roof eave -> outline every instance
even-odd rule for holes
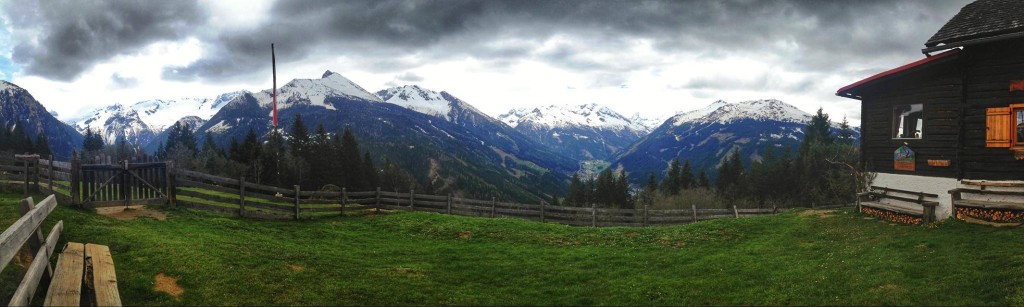
[[[957,42],[951,42],[940,45],[931,46],[921,50],[924,55],[931,56],[930,53],[955,48],[981,44],[1013,39],[1024,37],[1024,32],[1015,32],[994,36],[971,39]]]
[[[872,84],[879,80],[898,75],[916,68],[923,66],[927,64],[936,62],[942,59],[949,58],[958,54],[959,54],[960,49],[954,49],[943,53],[932,56],[891,69],[882,72],[843,87],[836,91],[836,96],[861,100],[862,96],[854,93],[860,88]]]

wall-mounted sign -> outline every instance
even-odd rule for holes
[[[930,159],[926,161],[929,166],[938,167],[946,167],[950,166],[950,160],[934,160]]]
[[[897,170],[911,171],[915,171],[915,154],[910,148],[904,145],[897,149],[894,153],[894,169]]]
[[[1021,90],[1019,91],[1024,91],[1024,80],[1012,80],[1011,82],[1010,80],[1009,91],[1011,92]]]

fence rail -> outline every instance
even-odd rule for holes
[[[689,209],[649,209],[646,205],[635,208],[609,208],[552,206],[543,202],[529,204],[510,202],[496,199],[484,200],[441,195],[418,194],[413,191],[385,191],[378,189],[371,191],[325,191],[303,190],[298,186],[289,189],[250,182],[243,178],[229,178],[187,170],[175,169],[168,163],[166,197],[148,203],[161,202],[193,209],[257,219],[292,220],[343,216],[346,210],[394,210],[431,212],[444,214],[496,218],[513,218],[578,226],[641,226],[682,224],[711,219],[751,217],[779,213],[781,209],[698,208],[694,206]],[[21,156],[14,162],[0,161],[0,179],[24,183],[26,194],[30,188],[51,192],[74,203],[75,185],[81,166],[80,161],[66,162]],[[147,161],[136,165],[144,166],[158,162]],[[103,168],[97,164],[87,166],[93,169]]]

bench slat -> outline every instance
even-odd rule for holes
[[[987,190],[976,189],[964,188],[957,188],[949,191],[952,193],[965,193],[980,194],[1001,195],[1024,196],[1024,191],[1009,191]]]
[[[953,202],[955,206],[959,206],[976,208],[989,209],[1003,209],[1020,210],[1024,210],[1024,204],[1019,203],[1003,202],[988,201],[978,200],[958,200]]]
[[[923,201],[919,203],[918,199],[889,195],[877,193],[871,193],[874,195],[883,198],[887,198],[892,199],[919,204],[923,206],[938,206],[939,203],[935,201]]]
[[[87,259],[91,262],[93,277],[93,287],[95,291],[96,306],[122,306],[119,295],[114,264],[108,246],[92,244],[85,245],[85,252]]]
[[[923,210],[919,211],[906,208],[899,207],[885,204],[876,202],[862,202],[861,205],[867,207],[878,209],[886,210],[899,213],[904,214],[915,216],[923,216],[924,214]]]
[[[961,183],[965,185],[983,186],[1004,187],[1024,187],[1024,182],[990,182],[986,181],[966,180],[962,180]]]
[[[9,306],[29,306],[39,284],[49,263],[49,256],[51,256],[55,248],[63,229],[63,225],[62,221],[58,221],[49,234],[45,242],[45,248],[41,248],[34,257],[33,261],[17,289],[11,299]]]
[[[49,306],[79,306],[82,293],[82,285],[84,270],[84,245],[80,243],[68,242],[68,243],[58,260],[54,276],[49,287],[44,305]]]
[[[55,195],[51,195],[36,205],[34,209],[20,218],[0,235],[0,272],[8,265],[18,251],[28,240],[32,236],[36,234],[36,231],[45,219],[56,206]]]
[[[882,190],[886,191],[906,194],[915,195],[922,195],[926,197],[934,198],[938,198],[938,195],[936,194],[927,193],[919,192],[904,190],[896,189],[885,187],[875,186],[871,186],[872,191],[873,190]]]

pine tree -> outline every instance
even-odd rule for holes
[[[681,171],[680,172],[679,181],[680,189],[690,189],[695,185],[695,181],[693,173],[692,167],[689,160],[685,160],[685,161]]]
[[[823,109],[819,108],[816,113],[811,119],[806,128],[805,138],[803,143],[808,143],[819,142],[823,144],[833,144],[834,139],[830,132],[831,126],[828,114],[823,113]]]
[[[851,145],[854,141],[853,134],[853,130],[849,124],[848,120],[845,115],[839,127],[838,143],[846,145]]]
[[[629,209],[633,208],[633,204],[630,193],[630,188],[626,174],[624,170],[620,170],[618,175],[615,181],[614,196],[615,196],[614,200],[616,205],[620,208]]]
[[[37,135],[34,148],[36,153],[44,157],[48,157],[53,153],[48,143],[48,139],[43,132]]]
[[[571,179],[569,188],[569,192],[565,200],[566,205],[573,206],[581,206],[585,201],[585,196],[583,184],[578,174],[573,174]]]
[[[369,187],[374,188],[380,186],[379,172],[375,166],[372,158],[369,151],[366,151],[364,155],[363,161],[363,175]]]
[[[308,130],[299,114],[296,114],[292,123],[291,136],[289,140],[289,146],[290,146],[292,155],[299,157],[306,157],[306,147],[310,141]]]
[[[719,194],[724,195],[737,195],[733,192],[737,192],[738,184],[742,181],[743,169],[741,158],[738,149],[734,149],[729,155],[723,163],[719,170],[719,175],[716,184]]]
[[[671,163],[667,173],[665,177],[662,182],[661,190],[665,193],[669,195],[675,195],[679,193],[680,187],[680,176],[681,172],[679,163],[678,159],[674,159]]]
[[[116,153],[118,162],[129,159],[130,151],[127,144],[126,140],[123,136],[118,139]]]
[[[710,187],[710,183],[705,169],[702,169],[698,177],[697,183],[698,187],[706,189]]]
[[[359,145],[357,141],[350,129],[346,127],[343,133],[341,144],[341,149],[339,153],[339,163],[341,167],[341,171],[344,177],[345,184],[361,190],[367,190],[375,188],[368,183],[364,175],[362,158],[361,160]],[[407,189],[409,186],[396,188]]]
[[[223,150],[218,147],[214,141],[213,136],[211,132],[207,131],[205,135],[203,144],[202,149],[203,152],[209,152],[216,153],[223,156],[224,154]]]

